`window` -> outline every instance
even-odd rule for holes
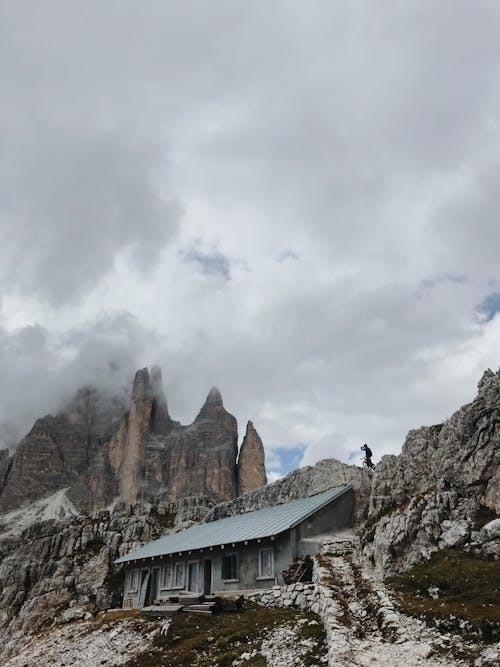
[[[187,578],[188,580],[187,591],[198,592],[198,577],[199,567],[198,560],[194,562],[188,562],[188,574]]]
[[[262,549],[259,553],[259,574],[260,578],[274,578],[274,554],[273,549]]]
[[[180,589],[184,587],[184,562],[176,562],[174,568],[174,588]]]
[[[238,567],[237,554],[230,554],[222,557],[221,574],[222,580],[238,580]]]
[[[172,564],[167,564],[162,568],[161,581],[161,589],[163,590],[172,589]]]
[[[129,573],[129,592],[135,592],[137,591],[138,579],[138,571],[135,569]]]

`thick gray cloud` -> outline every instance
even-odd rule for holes
[[[358,443],[369,441],[377,454],[397,451],[408,428],[443,419],[472,395],[482,368],[499,365],[500,320],[496,315],[500,276],[498,265],[500,140],[498,121],[500,78],[500,8],[496,2],[314,2],[224,2],[53,2],[0,4],[0,77],[3,103],[0,109],[0,236],[1,350],[7,369],[4,392],[18,372],[31,387],[22,404],[32,411],[50,409],[78,382],[112,377],[109,367],[118,353],[120,371],[110,385],[121,387],[135,365],[162,363],[172,414],[186,423],[193,418],[212,383],[218,385],[240,422],[253,418],[278,472],[286,449],[309,463],[323,456],[358,457]],[[48,378],[53,390],[41,392],[37,377]],[[8,414],[15,415],[16,391],[8,399]]]
[[[59,410],[81,386],[97,386],[105,397],[123,399],[124,405],[128,405],[132,380],[136,369],[142,365],[141,352],[156,344],[154,333],[141,326],[132,316],[126,313],[116,313],[101,316],[83,328],[76,328],[56,334],[38,325],[27,326],[11,332],[0,327],[0,393],[2,400],[0,407],[0,445],[15,447],[20,438],[27,433],[36,418]]]
[[[2,207],[2,232],[0,240],[3,282],[11,287],[57,302],[71,301],[94,287],[105,273],[112,269],[115,256],[121,251],[126,251],[134,264],[146,272],[156,263],[161,246],[174,234],[180,207],[173,202],[161,200],[158,190],[159,157],[145,146],[129,146],[126,140],[107,134],[94,134],[82,137],[46,129],[41,136],[34,137],[28,149],[20,154],[7,152],[4,176],[1,180]]]

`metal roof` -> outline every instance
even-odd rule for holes
[[[343,485],[315,495],[295,500],[279,505],[229,517],[215,521],[197,525],[177,533],[169,534],[142,547],[114,561],[120,563],[210,547],[223,545],[273,536],[292,528],[352,488],[351,485]]]

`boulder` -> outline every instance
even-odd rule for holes
[[[441,524],[442,530],[440,545],[441,546],[452,548],[455,547],[463,546],[470,536],[470,526],[468,522],[464,520],[450,521],[446,520]]]

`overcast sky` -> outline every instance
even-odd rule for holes
[[[500,366],[500,131],[500,4],[495,0],[364,0],[224,0],[98,0],[0,0],[0,437],[9,445],[29,429],[34,417],[54,410],[81,383],[94,382],[108,389],[124,387],[136,368],[160,363],[172,416],[190,424],[212,385],[218,386],[242,433],[251,418],[266,445],[269,471],[275,476],[293,466],[331,456],[359,463],[361,443],[369,442],[376,456],[399,452],[408,429],[443,420],[473,397],[484,368]]]

